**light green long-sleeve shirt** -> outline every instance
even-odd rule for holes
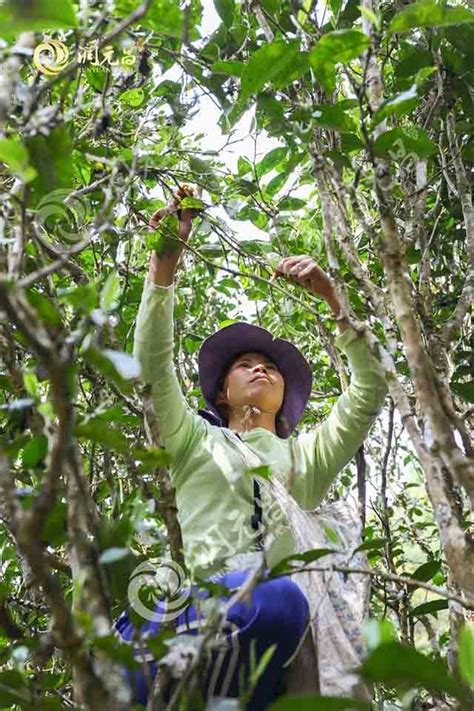
[[[254,460],[242,456],[242,444],[229,429],[215,426],[190,409],[179,384],[173,362],[173,333],[174,283],[169,287],[156,286],[146,277],[135,329],[133,353],[140,363],[143,381],[150,383],[155,410],[159,419],[163,445],[174,458],[169,472],[176,491],[178,516],[182,530],[185,558],[190,569],[200,576],[212,575],[223,567],[238,567],[238,556],[255,550],[255,533],[249,523],[254,512],[253,491],[253,475],[247,473],[250,467],[268,464],[272,474],[288,487],[288,475],[294,463],[293,483],[289,490],[302,508],[313,509],[319,504],[336,476],[354,456],[381,410],[388,389],[380,367],[363,338],[350,328],[335,337],[335,346],[347,355],[351,372],[351,384],[339,397],[326,419],[312,430],[283,439],[263,428],[256,428],[240,435],[253,452]],[[271,491],[265,484],[262,488],[267,564],[272,566],[294,551],[294,544],[285,513],[271,497]]]

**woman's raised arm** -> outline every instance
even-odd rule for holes
[[[152,386],[151,392],[155,409],[160,425],[160,431],[164,446],[177,461],[191,447],[201,428],[205,426],[202,418],[191,410],[182,391],[177,377],[173,360],[174,328],[173,316],[174,308],[174,278],[183,245],[179,243],[165,254],[158,255],[154,250],[151,255],[148,275],[145,281],[135,327],[133,353],[141,365],[141,379]],[[186,209],[178,211],[177,205],[173,204],[161,209],[151,217],[150,227],[155,227],[165,215],[176,212],[180,215],[178,236],[185,241],[188,239],[192,226],[193,211]]]
[[[172,202],[167,206],[156,211],[150,219],[149,226],[153,229],[157,227],[162,219],[168,215],[172,214],[176,214],[178,218],[178,237],[181,241],[174,245],[172,249],[159,255],[153,250],[150,259],[148,277],[151,282],[158,286],[169,287],[173,282],[177,267],[184,244],[188,241],[192,226],[192,220],[197,214],[197,210],[188,208],[180,209],[180,199],[189,196],[190,191],[186,186],[182,186],[178,190]]]
[[[291,492],[302,508],[313,509],[320,503],[337,474],[348,464],[367,437],[374,422],[381,411],[388,389],[381,366],[371,352],[364,338],[348,326],[347,318],[341,314],[336,319],[339,332],[334,341],[337,348],[347,355],[351,372],[350,386],[340,395],[326,419],[311,432],[298,435],[297,440],[303,469],[293,482]],[[309,255],[300,255],[283,259],[276,269],[275,276],[284,276],[295,281],[312,293],[325,299],[334,314],[339,314],[341,306],[332,280]]]

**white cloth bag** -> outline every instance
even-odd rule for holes
[[[354,671],[363,661],[366,651],[362,630],[362,625],[369,613],[370,579],[368,575],[351,573],[309,571],[292,574],[291,578],[300,588],[308,600],[311,618],[310,627],[315,651],[318,661],[319,687],[322,695],[345,697],[369,701],[373,699],[370,687],[361,681]],[[312,511],[303,510],[281,482],[275,476],[268,479],[259,478],[263,509],[263,523],[265,527],[265,504],[275,499],[286,514],[295,545],[295,554],[319,548],[331,548],[338,552],[324,556],[313,565],[320,567],[340,567],[369,568],[366,552],[352,553],[361,543],[361,522],[355,506],[345,501],[341,501],[325,504]],[[248,467],[256,466],[261,462],[256,452],[233,432],[225,430],[226,436],[238,447]]]
[[[370,576],[358,574],[346,574],[335,571],[326,572],[310,571],[293,574],[292,578],[308,598],[311,616],[311,629],[317,652],[320,692],[325,695],[371,700],[372,696],[369,687],[360,681],[354,671],[362,662],[366,652],[361,627],[368,615],[370,586]],[[345,552],[326,555],[312,565],[320,567],[340,566],[368,567],[367,555],[362,551],[350,557],[361,541],[361,524],[355,508],[343,500],[326,504],[313,511],[304,511],[276,477],[272,477],[265,485],[285,509],[291,527],[297,553],[322,548],[330,548]],[[330,537],[338,536],[336,544]]]

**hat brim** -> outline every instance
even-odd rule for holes
[[[215,404],[220,379],[234,358],[244,352],[262,352],[273,361],[284,378],[285,388],[283,404],[276,422],[276,431],[279,437],[285,438],[289,436],[302,416],[311,392],[312,372],[308,362],[297,348],[289,342],[280,338],[274,338],[272,334],[264,328],[243,322],[237,322],[219,330],[204,341],[199,352],[198,361],[200,385],[206,403],[214,414],[221,416]]]

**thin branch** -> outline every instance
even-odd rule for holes
[[[363,568],[355,568],[348,566],[342,566],[334,565],[332,566],[316,566],[296,568],[291,568],[292,575],[302,572],[340,572],[350,574],[362,574],[404,584],[413,587],[419,587],[438,595],[444,598],[458,603],[467,609],[474,610],[474,597],[469,595],[464,597],[450,593],[448,590],[407,576],[402,576],[375,569]],[[274,574],[270,577],[280,577],[289,573],[287,572]]]

